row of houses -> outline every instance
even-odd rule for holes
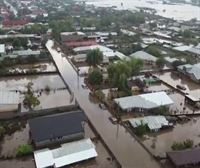
[[[57,168],[70,165],[71,164],[82,161],[97,157],[97,153],[95,149],[95,145],[93,143],[90,138],[84,138],[84,123],[87,119],[85,115],[82,111],[75,111],[66,113],[40,117],[32,119],[28,121],[30,129],[30,134],[32,142],[35,148],[34,155],[35,163],[37,168],[42,168],[53,167]]]

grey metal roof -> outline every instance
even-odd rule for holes
[[[198,48],[192,47],[187,50],[187,51],[194,54],[200,55],[200,49]]]
[[[147,124],[150,130],[153,130],[162,128],[163,126],[167,126],[169,123],[164,116],[146,116],[148,117],[135,118],[129,119],[130,124],[135,128],[139,126],[140,125],[142,124],[140,123]]]
[[[149,109],[156,108],[162,106],[169,105],[173,104],[173,102],[169,96],[164,92],[156,92],[154,93],[150,93],[133,96],[124,97],[120,98],[114,99],[115,103],[117,103],[121,108],[121,109],[125,110],[134,108],[138,108]]]
[[[28,123],[29,121],[30,130],[32,135],[32,139],[36,142],[38,142],[51,139],[52,138],[60,137],[69,135],[77,133],[83,132],[82,121],[84,121],[86,118],[85,114],[83,112],[79,111],[77,112],[73,112],[55,115],[46,116],[33,119],[29,120]]]
[[[138,51],[130,55],[130,57],[144,60],[150,61],[154,61],[154,62],[158,59],[156,57],[150,54],[143,51]]]
[[[188,72],[189,74],[193,74],[197,80],[200,80],[200,63],[198,64],[196,64],[192,66],[192,67]]]

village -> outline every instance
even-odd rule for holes
[[[27,0],[0,0],[0,7],[0,141],[0,168],[45,168],[49,167],[90,168],[166,168],[199,167],[200,159],[200,96],[200,21],[194,18],[187,21],[175,20],[157,15],[155,10],[150,8],[140,8],[136,11],[124,10],[116,10],[115,6],[109,7],[98,7],[87,4],[83,1],[63,0],[45,0],[41,1]]]

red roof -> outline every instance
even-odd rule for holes
[[[85,46],[96,45],[97,44],[96,40],[86,40],[82,41],[75,41],[65,42],[65,45],[69,47],[76,47]]]
[[[3,27],[10,27],[19,26],[23,26],[27,24],[29,22],[25,19],[21,20],[4,20],[2,24],[3,24]]]

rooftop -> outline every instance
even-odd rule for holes
[[[150,130],[153,130],[162,128],[163,126],[167,126],[169,123],[164,116],[149,116],[145,117],[137,118],[129,119],[130,124],[135,128],[139,126],[140,125],[142,124],[140,123],[147,124]]]
[[[71,142],[72,143],[66,143],[61,145],[61,147],[51,150],[47,148],[45,149],[39,150],[34,152],[34,156],[37,168],[43,168],[51,166],[53,166],[56,168],[68,165],[74,163],[78,162],[92,158],[97,157],[97,153],[96,152],[95,147],[90,139],[83,139],[83,140]]]
[[[157,59],[156,57],[143,51],[138,51],[130,55],[130,57],[140,59],[142,60],[153,61],[155,62]]]
[[[115,99],[113,100],[122,108],[120,109],[126,110],[134,108],[152,109],[155,108],[162,106],[170,105],[174,103],[173,102],[169,96],[164,92],[153,92],[155,93],[150,93],[133,96],[124,97]]]
[[[61,137],[65,135],[69,135],[81,132],[83,132],[82,121],[84,121],[86,118],[83,112],[81,111],[77,111],[79,112],[73,112],[55,115],[46,116],[33,119],[29,120],[29,124],[32,136],[32,139],[36,142],[38,142],[50,139],[56,137]]]
[[[167,155],[174,164],[174,165],[178,167],[182,166],[187,165],[199,164],[200,162],[200,148],[194,148],[196,149],[192,149],[180,151],[168,152]]]

